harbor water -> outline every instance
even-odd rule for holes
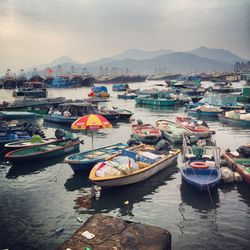
[[[172,235],[172,249],[249,249],[250,243],[250,191],[246,183],[222,184],[210,194],[197,192],[182,182],[177,166],[168,169],[140,183],[125,187],[98,191],[97,195],[85,208],[77,206],[76,199],[90,193],[90,184],[87,173],[74,174],[69,165],[63,163],[63,157],[43,162],[30,163],[13,166],[2,157],[0,163],[0,249],[55,249],[73,234],[85,220],[95,213],[101,213],[119,217],[123,219],[163,227],[170,231]],[[135,119],[140,119],[144,122],[153,123],[159,119],[167,119],[174,120],[176,115],[182,115],[186,112],[183,107],[162,107],[136,106],[135,100],[122,100],[117,98],[118,92],[113,92],[110,84],[111,105],[133,111]],[[215,119],[205,119],[211,129],[216,131],[215,140],[223,153],[227,147],[234,151],[240,146],[250,142],[250,129],[224,124]],[[127,142],[131,133],[131,122],[118,122],[113,124],[113,128],[94,133],[94,144],[95,148],[119,142]],[[62,96],[67,98],[78,99],[86,98],[91,88],[75,89],[48,89],[49,97],[55,97]],[[70,128],[51,123],[44,122],[42,118],[37,118],[34,122],[40,126],[48,137],[52,137],[56,128],[60,127],[66,130]],[[86,142],[81,146],[80,151],[91,149],[91,134],[84,132],[77,132],[78,136]],[[1,101],[13,101],[11,90],[0,89]],[[139,88],[152,87],[154,82],[130,84],[130,88]]]

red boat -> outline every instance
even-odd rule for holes
[[[235,169],[249,185],[250,183],[250,158],[242,158],[238,152],[232,152],[229,150],[228,150],[224,153],[224,157],[227,162],[229,167],[230,167],[234,170]],[[249,151],[250,149],[250,144],[249,146]]]
[[[199,138],[207,138],[211,137],[212,134],[215,134],[215,131],[212,130],[207,127],[207,126],[200,124],[195,120],[190,117],[186,116],[177,116],[175,121],[183,127],[189,130],[191,134]]]
[[[147,143],[156,143],[161,137],[161,131],[150,124],[132,124],[132,133],[134,138],[142,142]]]

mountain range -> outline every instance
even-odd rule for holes
[[[185,73],[199,72],[218,71],[232,71],[235,61],[245,62],[246,60],[227,50],[221,49],[212,49],[205,47],[201,47],[194,50],[183,52],[177,52],[173,50],[163,49],[153,51],[149,51],[137,49],[130,49],[117,55],[86,63],[80,63],[68,57],[64,56],[57,59],[48,64],[45,64],[36,66],[39,73],[43,74],[46,67],[51,67],[55,72],[57,65],[61,65],[63,69],[69,71],[71,66],[74,66],[75,70],[80,73],[83,68],[87,68],[88,71],[93,74],[98,74],[100,67],[105,68],[116,68],[119,70],[128,68],[130,72],[142,74],[154,74],[154,69],[160,67],[166,69],[166,71],[176,73],[176,72]]]

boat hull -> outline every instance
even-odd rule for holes
[[[250,173],[247,173],[241,165],[236,163],[235,160],[226,153],[223,154],[225,155],[223,155],[229,167],[233,169],[234,171],[234,167],[236,171],[241,175],[245,182],[247,182],[250,186]]]
[[[157,106],[175,106],[180,104],[181,103],[177,100],[173,100],[159,99],[145,98],[137,97],[136,99],[135,97],[136,104],[141,104]]]
[[[5,156],[10,162],[14,163],[27,162],[31,162],[39,160],[48,160],[49,158],[53,158],[62,155],[67,154],[74,151],[79,150],[79,146],[80,142],[78,141],[68,145],[62,147],[50,150],[51,151],[42,152],[26,155],[13,157],[11,154],[11,153],[19,151],[24,149],[8,152]],[[33,147],[29,147],[33,149],[40,146],[35,146]]]
[[[119,152],[121,152],[122,149],[127,147],[127,144],[126,144],[119,143],[115,144],[100,148],[92,150],[87,151],[69,156],[65,158],[64,162],[69,164],[74,172],[86,171],[90,171],[93,167],[93,166],[99,162],[105,161],[105,159]],[[95,154],[96,151],[96,156]]]
[[[193,188],[199,191],[202,191],[209,190],[215,187],[219,184],[221,177],[220,171],[216,168],[200,169],[194,169],[190,167],[186,167],[188,168],[180,168],[182,179]]]
[[[65,117],[61,115],[44,115],[43,117],[45,121],[53,122],[58,123],[67,124],[71,124],[79,118],[77,117]]]
[[[128,185],[143,181],[147,179],[161,171],[177,163],[177,158],[178,154],[176,154],[165,160],[155,164],[154,165],[153,167],[141,172],[126,176],[123,176],[119,178],[115,178],[110,180],[92,180],[95,184],[99,186],[108,188],[109,187],[115,187]]]
[[[199,116],[205,116],[212,117],[216,117],[222,112],[214,112],[210,111],[212,112],[206,111],[198,111],[188,110],[188,115]]]
[[[225,116],[221,114],[222,115],[218,115],[219,119],[219,121],[232,124],[238,126],[250,127],[250,120],[243,120],[237,119],[226,117]]]

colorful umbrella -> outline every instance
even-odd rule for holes
[[[90,130],[92,133],[92,149],[93,147],[93,131],[96,130],[107,128],[112,128],[112,126],[108,120],[104,117],[100,115],[96,114],[89,114],[91,115],[86,115],[77,119],[71,126],[71,129],[76,130]]]

